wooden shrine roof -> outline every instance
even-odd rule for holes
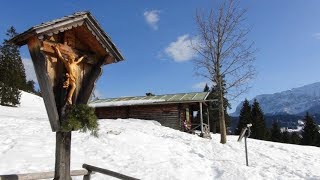
[[[51,36],[79,26],[85,25],[92,34],[101,45],[106,52],[110,52],[112,54],[116,61],[120,61],[124,59],[120,52],[110,38],[107,33],[105,33],[99,24],[89,11],[85,11],[83,12],[78,12],[71,15],[67,16],[40,24],[32,27],[26,31],[18,35],[10,40],[12,42],[20,46],[27,44],[29,38],[36,36],[40,39],[43,39],[45,35]]]

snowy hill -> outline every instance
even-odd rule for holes
[[[292,145],[248,139],[249,161],[250,167],[245,167],[244,143],[237,143],[237,136],[228,136],[228,141],[226,145],[219,144],[219,135],[214,135],[212,140],[205,139],[189,134],[163,127],[158,122],[133,119],[126,120],[121,119],[117,120],[100,120],[100,138],[95,138],[87,134],[74,132],[72,136],[72,146],[71,169],[80,169],[82,164],[85,163],[108,169],[141,179],[244,179],[320,179],[320,149],[316,147]],[[46,114],[42,99],[33,95],[23,92],[21,106],[17,108],[0,106],[0,174],[27,173],[42,171],[50,171],[54,170],[55,134],[51,130]],[[91,179],[107,179],[105,175],[95,174]]]
[[[304,114],[307,110],[311,113],[320,113],[319,108],[320,110],[320,82],[307,85],[297,88],[273,94],[265,94],[256,96],[254,99],[257,99],[259,103],[265,114],[271,114],[269,115],[280,114],[293,114],[291,115]],[[240,112],[242,106],[241,102],[237,107],[235,113],[232,114],[232,116],[238,116]],[[253,98],[250,102],[252,104],[253,102]]]

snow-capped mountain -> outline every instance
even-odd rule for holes
[[[278,114],[289,114],[293,115],[302,114],[306,112],[315,113],[320,113],[320,82],[307,85],[298,88],[294,88],[290,90],[272,94],[268,94],[258,95],[249,102],[252,103],[254,99],[257,99],[261,107],[265,114],[269,114],[273,115]],[[240,112],[242,106],[241,102],[237,107],[235,112],[231,116],[238,116]]]

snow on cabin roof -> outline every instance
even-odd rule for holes
[[[90,102],[89,106],[94,107],[113,107],[122,106],[143,105],[161,104],[178,103],[198,102],[202,102],[207,101],[207,98],[210,92],[192,92],[194,93],[190,93],[168,94],[164,95],[144,96],[126,97],[114,98],[100,99]]]
[[[109,52],[114,56],[116,61],[120,61],[124,59],[122,55],[115,45],[112,41],[109,35],[105,32],[103,30],[95,18],[91,14],[89,11],[85,11],[81,12],[77,12],[71,15],[66,16],[46,22],[40,24],[32,27],[26,31],[18,35],[10,40],[12,42],[20,46],[26,44],[29,38],[36,35],[41,40],[45,34],[51,36],[79,26],[85,25],[92,34],[105,50],[105,51]]]

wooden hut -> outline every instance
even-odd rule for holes
[[[158,121],[161,125],[183,131],[189,131],[200,130],[202,136],[205,132],[209,133],[209,119],[208,115],[204,118],[204,113],[207,114],[208,110],[208,102],[214,100],[207,100],[209,92],[195,92],[193,93],[181,93],[177,94],[155,95],[142,96],[130,97],[112,98],[95,100],[90,103],[90,106],[94,107],[97,115],[99,119],[115,119],[120,118],[124,119],[131,118]]]

